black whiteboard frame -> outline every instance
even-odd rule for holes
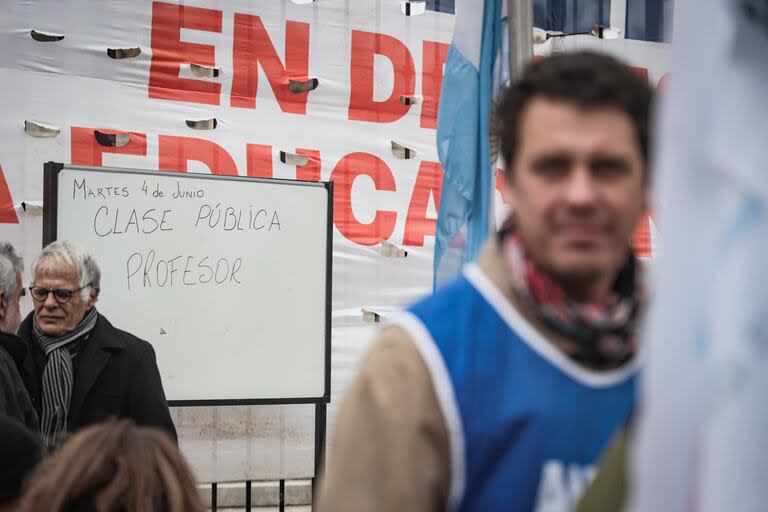
[[[317,187],[322,186],[327,190],[327,194],[326,281],[325,313],[324,396],[316,397],[233,399],[173,400],[167,401],[170,407],[266,405],[318,404],[318,415],[325,417],[325,405],[330,403],[331,389],[331,332],[332,272],[333,198],[333,182],[318,182],[282,179],[188,173],[178,172],[176,177],[181,178],[223,180],[295,185],[300,184]],[[112,171],[121,173],[168,177],[168,171],[159,171],[97,166],[67,165],[55,162],[46,162],[44,166],[43,205],[43,247],[57,239],[59,172],[70,169],[81,171],[98,172]]]

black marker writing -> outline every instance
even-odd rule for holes
[[[223,257],[212,259],[206,256],[201,259],[191,255],[179,255],[168,258],[162,258],[158,256],[155,250],[150,250],[145,254],[136,251],[130,255],[126,261],[126,276],[128,289],[132,290],[138,287],[150,288],[154,287],[163,288],[178,286],[194,286],[198,284],[213,284],[218,285],[237,284],[241,283],[238,275],[244,265],[241,257],[232,259]]]
[[[111,209],[107,206],[100,206],[94,216],[94,231],[99,237],[114,236],[125,234],[150,234],[158,230],[165,231],[175,230],[171,223],[172,210],[162,210],[150,209],[143,211],[139,218],[139,210],[133,209],[126,214],[121,212],[120,208]]]
[[[218,229],[224,231],[243,231],[248,230],[259,231],[265,229],[269,232],[282,230],[278,210],[255,209],[251,205],[247,209],[224,206],[219,202],[214,205],[204,204],[199,207],[195,224],[195,228],[208,228],[213,230]]]

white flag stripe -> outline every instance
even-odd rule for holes
[[[456,18],[453,40],[453,44],[456,48],[474,67],[479,69],[482,43],[483,23],[483,16],[484,14],[483,3],[476,0],[456,0],[455,6]]]

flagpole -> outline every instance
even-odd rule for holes
[[[524,68],[533,58],[533,0],[507,0],[508,14],[509,21],[508,25],[510,48],[509,53],[510,77],[511,81],[518,77]]]

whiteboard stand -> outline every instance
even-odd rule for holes
[[[331,389],[331,320],[333,183],[202,174],[69,165],[48,161],[44,166],[43,213],[43,246],[60,238],[70,240],[87,248],[99,261],[106,293],[99,298],[106,316],[114,319],[117,326],[153,344],[157,354],[169,406],[203,406],[315,404],[315,478],[320,474],[325,448],[327,410]],[[164,243],[173,247],[196,244],[195,250],[216,250],[222,247],[225,235],[228,246],[234,244],[244,257],[257,257],[254,245],[264,253],[276,253],[274,263],[293,258],[290,275],[298,285],[285,292],[276,280],[272,285],[276,293],[290,294],[279,303],[289,307],[302,300],[311,301],[313,314],[308,322],[289,322],[275,327],[267,340],[246,340],[245,350],[258,353],[243,353],[243,345],[238,346],[234,356],[239,360],[254,356],[261,360],[293,343],[304,343],[312,352],[303,362],[315,370],[306,372],[299,357],[275,359],[284,366],[266,377],[255,372],[242,381],[247,389],[226,389],[221,396],[208,396],[212,383],[226,387],[228,378],[200,384],[199,373],[192,379],[187,376],[186,387],[179,387],[177,380],[183,380],[184,363],[167,354],[170,336],[158,337],[157,329],[146,335],[148,319],[160,305],[172,303],[156,287],[146,292],[154,295],[138,300],[131,289],[129,276],[127,289],[117,277],[118,269],[125,269],[125,247],[162,247],[164,235],[95,238],[98,208],[115,207],[138,210],[181,203],[178,199],[153,199],[134,191],[141,180],[168,187],[170,183],[200,190],[216,199],[256,201],[278,204],[294,229],[273,238],[247,233],[222,234],[214,231],[189,233],[180,228]],[[101,186],[131,190],[132,196],[118,197],[120,205],[103,196],[81,201],[72,184],[81,185],[86,179]],[[243,295],[270,285],[270,275],[276,272],[270,265],[257,267],[250,287],[241,286],[242,294],[222,295],[221,301],[244,302]],[[211,287],[191,286],[175,293],[174,300],[197,300],[209,297]],[[242,340],[242,336],[215,336],[216,348],[204,354],[212,369],[223,351],[220,344]],[[182,341],[195,350],[209,339],[193,330]],[[221,334],[228,334],[233,327],[227,319],[217,316],[219,323],[205,322],[207,327],[225,329]],[[291,330],[305,328],[310,323],[312,347]],[[189,209],[197,207],[191,199],[189,205],[175,206],[187,226]],[[306,387],[297,387],[292,380],[301,380],[305,373],[312,373],[312,379]],[[179,324],[193,323],[202,315],[193,313]],[[286,379],[284,395],[274,381]],[[130,316],[119,304],[133,304]],[[306,282],[316,283],[311,290],[299,289]],[[273,321],[271,311],[264,315],[264,324]],[[181,377],[169,376],[175,365]],[[318,210],[292,211],[297,209],[314,207]],[[302,351],[289,347],[292,354]]]

